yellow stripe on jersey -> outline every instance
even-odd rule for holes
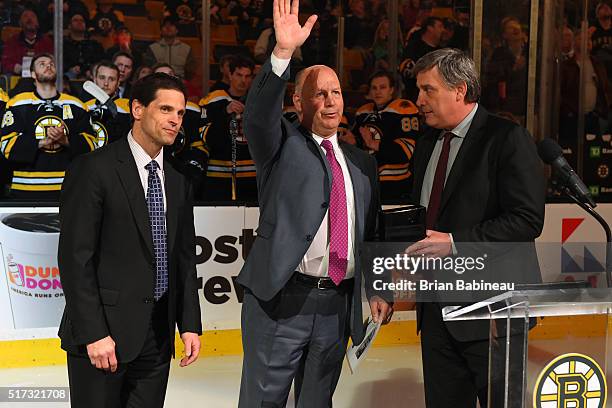
[[[0,101],[5,102],[7,102],[9,100],[8,95],[4,90],[0,88]]]
[[[11,189],[25,191],[57,191],[61,190],[62,184],[37,185],[33,185],[16,183],[11,183]]]
[[[31,103],[36,100],[40,100],[37,98],[33,92],[24,92],[16,95],[12,98],[9,99],[7,103],[6,108],[7,109],[13,106],[19,106],[17,105],[27,104]]]
[[[209,165],[228,166],[232,167],[232,161],[230,160],[216,160],[214,159],[209,161]],[[236,166],[243,166],[254,165],[254,161],[252,160],[240,160],[236,161]]]
[[[88,111],[88,109],[86,105],[79,99],[71,95],[63,93],[60,93],[60,97],[58,98],[58,102],[59,101],[75,105],[80,107],[84,110]]]
[[[414,151],[415,145],[415,141],[411,139],[405,138],[399,138],[394,140],[394,143],[397,143],[402,148],[405,153],[407,158],[411,160]]]
[[[11,132],[11,133],[3,137],[0,141],[0,149],[3,155],[8,159],[11,151],[16,141],[19,136],[19,133],[15,132]]]
[[[201,109],[199,105],[194,103],[195,102],[187,101],[186,108],[188,110],[194,111],[200,113],[201,111]]]
[[[119,113],[124,113],[128,114],[130,113],[129,100],[130,99],[124,98],[119,98],[114,101]]]
[[[358,108],[358,109],[355,114],[356,115],[372,113],[374,112],[374,103],[372,102],[368,103],[367,103]]]
[[[216,178],[231,178],[232,176],[231,172],[216,172],[208,171],[206,175],[207,177]],[[256,177],[256,172],[241,172],[237,171],[236,173],[236,177],[239,178],[249,178]]]
[[[201,151],[209,155],[209,151],[203,141],[197,141],[190,144],[190,147]]]
[[[409,163],[405,163],[401,164],[390,164],[379,166],[379,181],[397,181],[406,179],[410,177],[411,173],[409,170]]]
[[[222,100],[232,101],[233,100],[226,91],[222,90],[217,90],[210,93],[199,101],[198,105],[201,106],[205,105]]]
[[[397,99],[388,104],[386,108],[382,110],[382,112],[386,111],[401,114],[418,114],[418,109],[416,105],[409,100],[405,99]]]
[[[15,170],[13,173],[13,177],[29,177],[44,178],[49,177],[53,178],[64,177],[65,175],[65,171],[31,171],[33,172],[27,171],[19,171]]]

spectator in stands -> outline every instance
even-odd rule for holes
[[[96,136],[97,147],[101,147],[107,144],[118,140],[126,136],[131,127],[131,118],[128,98],[117,98],[117,90],[119,82],[119,68],[106,59],[96,64],[94,70],[94,83],[104,91],[108,95],[112,98],[103,104],[85,92],[84,99],[89,110],[92,120],[92,126]]]
[[[173,18],[176,23],[179,35],[182,36],[193,37],[198,35],[198,32],[196,24],[197,6],[193,0],[172,0],[165,2],[165,16]]]
[[[145,63],[152,65],[158,63],[165,63],[171,65],[177,76],[188,79],[191,78],[196,68],[196,63],[192,51],[191,46],[181,41],[177,37],[178,31],[176,23],[173,17],[167,17],[163,19],[161,26],[161,39],[148,47],[144,58]]]
[[[420,0],[405,0],[402,5],[402,21],[403,27],[406,32],[410,31],[416,24],[418,15],[420,11]]]
[[[386,201],[390,201],[408,198],[412,182],[410,168],[410,163],[414,147],[422,132],[419,119],[419,111],[415,104],[405,99],[395,98],[395,79],[389,71],[379,71],[370,76],[368,97],[373,101],[362,105],[356,112],[353,133],[362,139],[363,145],[377,159],[381,189],[381,198]]]
[[[262,64],[269,59],[272,52],[276,44],[276,38],[273,27],[263,30],[258,38],[254,48],[254,54],[256,62]],[[291,59],[291,69],[290,71],[292,76],[301,69],[303,59],[302,54],[301,47],[297,47]]]
[[[580,98],[578,85],[581,77],[581,68],[586,70],[583,100],[583,112],[585,120],[585,134],[594,134],[600,136],[609,132],[609,124],[608,119],[612,102],[612,89],[609,83],[605,66],[597,57],[591,55],[592,45],[591,39],[587,37],[587,52],[582,54],[582,34],[579,30],[575,35],[574,42],[574,55],[561,63],[561,102],[560,111],[559,142],[568,154],[566,156],[572,165],[576,164],[576,154],[578,138],[579,102]]]
[[[511,113],[524,125],[526,110],[527,80],[527,62],[528,54],[527,39],[519,20],[514,17],[505,17],[501,22],[503,43],[493,51],[485,71],[485,88],[483,93],[487,101],[486,106],[493,111],[506,111]]]
[[[237,21],[236,21],[238,28],[238,39],[240,43],[244,43],[245,40],[252,40],[257,39],[259,32],[258,27],[260,19],[256,9],[251,3],[251,0],[239,0],[236,4],[230,11],[230,16],[236,17]]]
[[[301,49],[303,57],[303,62],[306,67],[319,64],[333,66],[334,62],[336,46],[336,40],[330,32],[332,27],[323,25],[318,19],[309,36]]]
[[[41,22],[41,32],[53,34],[52,33],[54,21],[55,0],[43,0],[40,2]],[[86,5],[80,0],[64,0],[62,9],[65,25],[74,14],[79,14],[85,17],[86,23],[89,18],[89,11]]]
[[[129,98],[130,86],[131,85],[130,81],[132,74],[134,66],[134,60],[131,54],[123,52],[118,52],[113,56],[112,61],[119,69],[119,86],[117,92],[118,97],[125,98]]]
[[[177,76],[176,72],[175,71],[171,65],[166,63],[156,63],[152,68],[152,72],[155,73],[164,73],[171,76]]]
[[[221,78],[216,81],[210,89],[210,91],[223,90],[227,91],[230,86],[230,66],[232,62],[235,58],[235,56],[231,54],[226,54],[220,59],[219,64],[219,69],[221,74]]]
[[[120,11],[114,10],[113,5],[111,0],[98,0],[97,4],[97,8],[92,17],[91,23],[95,33],[104,36],[108,36],[116,29],[124,25],[124,19],[123,15]]]
[[[88,38],[86,27],[86,21],[83,15],[77,13],[72,15],[68,28],[69,32],[64,39],[64,73],[70,79],[83,79],[87,77],[86,73],[90,68],[91,65],[102,59],[104,55],[104,51],[101,45],[96,41]]]
[[[389,58],[388,54],[389,48],[389,29],[390,24],[389,20],[385,18],[379,24],[376,30],[373,44],[371,50],[374,68],[377,72],[379,70],[390,71],[392,70],[389,64]],[[403,54],[403,49],[401,41],[402,35],[399,29],[398,32],[398,62]]]
[[[53,40],[48,36],[39,32],[39,24],[38,17],[33,10],[27,9],[20,15],[19,25],[22,30],[6,41],[3,48],[2,59],[2,73],[13,74],[21,76],[23,72],[30,72],[29,66],[32,57],[39,53],[53,53]]]
[[[593,55],[597,57],[606,67],[608,76],[612,77],[612,8],[607,3],[602,1],[596,6],[596,16],[597,20],[595,25],[592,29]]]
[[[574,47],[573,49],[574,41],[574,35],[572,30],[568,26],[564,26],[562,30],[561,53],[561,57],[562,61],[566,61],[574,56]]]
[[[345,47],[353,49],[355,48],[367,51],[371,46],[378,21],[373,20],[372,17],[367,15],[365,1],[363,0],[350,0],[349,4],[350,12],[346,18],[345,29]]]
[[[53,56],[49,54],[39,54],[32,59],[31,72],[37,92],[20,93],[8,101],[0,130],[0,139],[6,142],[0,145],[0,152],[15,165],[11,188],[11,193],[15,198],[34,199],[48,198],[58,199],[64,172],[75,155],[91,151],[95,149],[95,138],[90,123],[90,117],[86,107],[80,100],[72,96],[57,91],[56,84],[56,70]]]
[[[119,52],[123,52],[131,55],[133,59],[134,65],[132,66],[136,67],[140,66],[142,61],[142,51],[137,47],[133,43],[133,39],[131,33],[127,27],[124,26],[119,28],[115,32],[115,39],[116,45],[112,47],[107,50],[107,57],[110,58]]]
[[[470,20],[469,9],[466,7],[457,7],[455,10],[455,15],[453,29],[453,33],[452,37],[447,43],[447,47],[460,49],[467,52],[469,47],[469,24]]]
[[[253,62],[241,56],[237,56],[230,62],[230,88],[226,91],[222,90],[214,91],[201,100],[199,104],[205,111],[208,122],[204,143],[209,147],[209,157],[208,168],[205,183],[205,199],[212,201],[256,201],[257,197],[254,164],[248,149],[246,137],[242,129],[242,116],[247,93],[252,83],[254,66]],[[232,151],[235,146],[236,156],[232,155]]]
[[[444,29],[443,19],[429,16],[425,19],[421,25],[422,28],[411,36],[404,50],[404,59],[400,66],[400,71],[404,79],[406,98],[412,101],[416,101],[418,94],[418,90],[416,86],[416,79],[412,74],[412,68],[419,59],[426,54],[432,51],[439,49]]]
[[[147,65],[140,65],[136,70],[133,76],[133,82],[134,82],[152,73],[153,71],[151,66]]]

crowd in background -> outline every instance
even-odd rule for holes
[[[202,96],[201,2],[189,0],[157,1],[64,0],[63,4],[64,28],[63,57],[63,89],[49,99],[39,93],[43,83],[31,64],[34,56],[53,52],[54,0],[25,1],[0,0],[0,20],[2,25],[0,103],[4,123],[0,131],[1,158],[0,183],[4,197],[22,197],[14,180],[39,180],[40,156],[59,156],[55,150],[70,150],[72,127],[65,126],[68,142],[54,150],[19,155],[19,146],[29,131],[36,140],[46,136],[33,126],[15,130],[16,123],[8,125],[5,109],[17,123],[26,104],[40,114],[39,106],[52,106],[48,102],[66,95],[79,101],[91,124],[83,133],[91,136],[91,151],[125,135],[129,129],[129,100],[131,84],[152,72],[166,72],[184,79],[190,101],[182,135],[169,152],[198,184],[198,199],[213,201],[256,201],[254,168],[241,127],[241,117],[251,80],[275,47],[270,0],[213,0],[210,15],[212,37],[210,94]],[[343,90],[345,101],[345,114],[342,139],[365,149],[377,156],[384,201],[403,201],[410,188],[410,159],[423,127],[416,106],[418,91],[411,69],[417,60],[428,52],[447,46],[470,51],[470,9],[467,1],[403,0],[399,8],[398,55],[390,60],[387,0],[304,0],[301,5],[302,15],[317,14],[319,18],[308,41],[294,53],[291,65],[292,81],[301,68],[317,64],[336,65],[338,17],[345,17]],[[497,33],[483,38],[482,103],[489,109],[524,125],[526,118],[528,62],[528,29],[524,16],[500,15]],[[603,1],[594,7],[587,45],[585,105],[587,133],[609,134],[611,92],[607,78],[612,69],[612,8]],[[575,85],[580,77],[582,37],[570,15],[562,34],[560,143],[570,151],[576,142],[578,89]],[[82,88],[85,80],[94,81],[112,100],[104,104]],[[48,170],[57,183],[72,153]],[[297,121],[291,105],[292,83],[288,84],[286,118]],[[29,187],[26,197],[40,198],[41,187]],[[55,190],[47,197],[56,197],[58,183],[53,184]],[[37,122],[24,114],[28,125]]]

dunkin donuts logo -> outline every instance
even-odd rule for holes
[[[8,277],[12,290],[23,295],[39,297],[47,292],[50,297],[53,292],[62,291],[62,287],[59,274],[59,270],[57,267],[49,266],[24,265],[16,261],[10,253],[7,257],[7,269]]]

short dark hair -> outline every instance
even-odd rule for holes
[[[101,67],[105,67],[111,69],[115,71],[119,74],[119,70],[117,66],[115,64],[108,60],[102,60],[95,64],[95,68],[93,73],[95,78],[95,76],[97,76],[98,69]]]
[[[123,51],[118,51],[112,56],[112,60],[113,64],[115,62],[117,58],[122,56],[128,58],[132,61],[132,64],[136,63],[135,62],[134,56],[131,54],[127,52]]]
[[[35,68],[35,64],[37,60],[44,57],[49,58],[55,63],[55,59],[53,54],[45,52],[41,53],[40,53],[34,56],[31,62],[30,68],[30,72],[34,72]]]
[[[435,23],[439,21],[440,23],[444,24],[444,22],[442,18],[434,16],[428,16],[423,22],[421,26],[425,31],[427,28],[428,27],[432,27],[436,24]]]
[[[133,101],[137,100],[146,107],[156,98],[157,91],[162,89],[167,90],[175,90],[182,93],[187,101],[187,95],[185,87],[183,83],[179,78],[163,73],[152,73],[135,82],[131,89],[130,100],[130,110],[132,109]]]
[[[221,67],[226,63],[230,63],[237,57],[233,54],[226,54],[222,56],[219,61],[219,67]]]
[[[392,73],[388,71],[384,70],[380,70],[375,72],[375,73],[371,75],[368,81],[368,87],[371,87],[372,83],[373,80],[377,78],[387,78],[391,87],[395,87],[395,79]]]
[[[229,65],[230,73],[230,75],[234,73],[236,69],[241,68],[249,68],[253,73],[255,66],[255,65],[253,61],[248,58],[244,57],[240,55],[235,55],[233,59],[231,60]]]
[[[178,23],[176,18],[172,16],[166,16],[168,17],[164,17],[161,22],[160,27],[164,27],[167,23],[170,23],[176,27]]]
[[[154,64],[151,68],[154,73],[157,69],[167,67],[165,68],[170,68],[172,71],[176,73],[175,69],[170,64],[162,62],[161,62]]]

